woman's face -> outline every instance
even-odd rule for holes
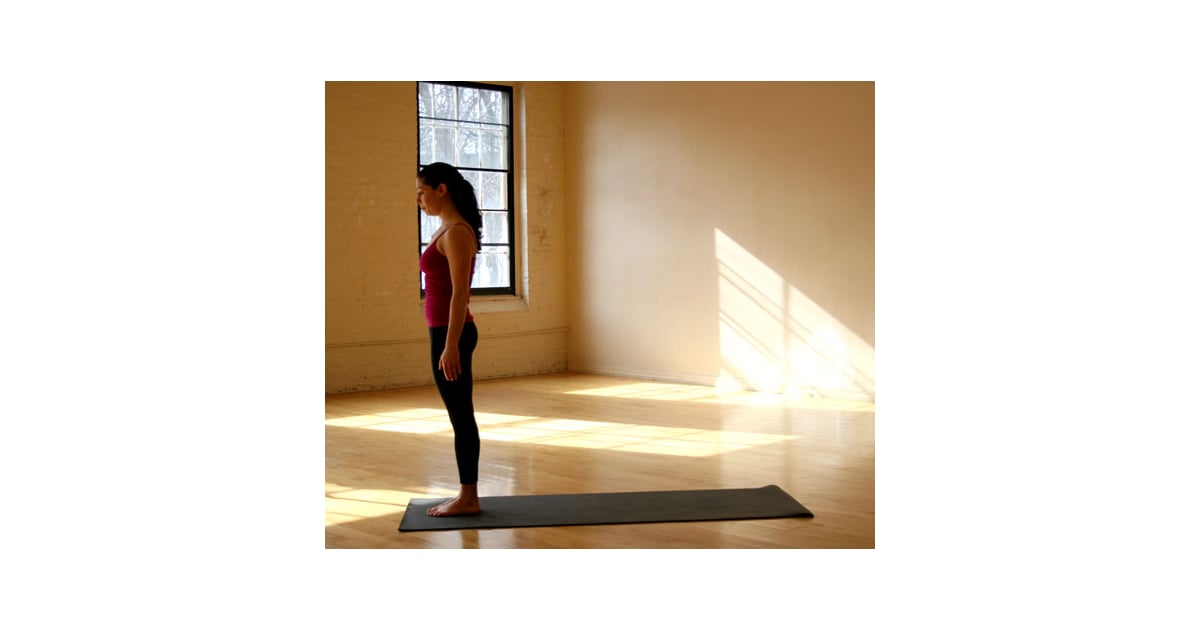
[[[433,188],[424,183],[419,177],[416,181],[417,187],[417,204],[427,215],[434,216],[440,216],[442,208],[445,202],[446,192],[446,188],[444,184],[440,185],[436,188]]]

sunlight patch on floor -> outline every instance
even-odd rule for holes
[[[668,401],[678,401],[682,400],[701,401],[718,397],[728,392],[720,389],[698,385],[675,384],[652,382],[643,382],[565,392],[574,395],[602,396],[633,399],[638,398]]]
[[[685,401],[703,403],[746,404],[780,406],[806,409],[875,412],[875,404],[869,401],[812,396],[796,393],[789,394],[748,390],[732,384],[716,387],[672,384],[655,382],[644,382],[569,391],[566,394],[663,401]]]
[[[749,447],[773,444],[799,438],[795,436],[641,425],[569,419],[551,419],[527,425],[534,429],[550,431],[553,435],[525,440],[540,444],[693,457],[705,457]]]
[[[396,497],[392,498],[387,502],[380,502],[376,500],[330,496],[326,490],[325,499],[325,527],[336,526],[336,524],[351,523],[369,518],[377,518],[400,514],[408,504],[408,498],[404,498],[402,503],[391,503]],[[414,497],[414,494],[406,494],[406,497]]]
[[[368,429],[403,433],[424,434],[447,432],[451,430],[445,411],[431,408],[415,408],[407,410],[394,411],[365,416],[353,416],[326,421],[326,425],[331,426]]]
[[[408,488],[402,491],[389,489],[356,487],[327,482],[325,486],[325,500],[326,526],[338,525],[371,518],[394,517],[398,523],[410,500],[414,498],[426,498],[432,496],[452,496],[458,487],[440,488],[436,487]]]
[[[564,418],[551,418],[476,412],[481,440],[621,451],[691,457],[706,457],[741,449],[779,443],[800,438],[796,436],[670,427]],[[328,425],[415,434],[453,433],[443,410],[415,408],[372,416],[355,416],[326,421]]]

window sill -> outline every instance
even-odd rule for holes
[[[479,313],[514,312],[529,311],[529,304],[521,296],[471,296],[468,309],[474,314]],[[424,305],[424,298],[422,298],[422,308]]]
[[[528,311],[529,307],[528,303],[520,296],[472,296],[469,305],[470,310],[474,313],[482,313]]]

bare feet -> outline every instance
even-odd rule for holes
[[[481,511],[478,496],[475,486],[462,486],[460,493],[454,498],[428,509],[427,514],[434,517],[476,514]]]

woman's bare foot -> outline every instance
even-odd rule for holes
[[[459,495],[454,498],[428,509],[427,514],[434,517],[476,514],[481,511],[476,486],[463,485]]]

